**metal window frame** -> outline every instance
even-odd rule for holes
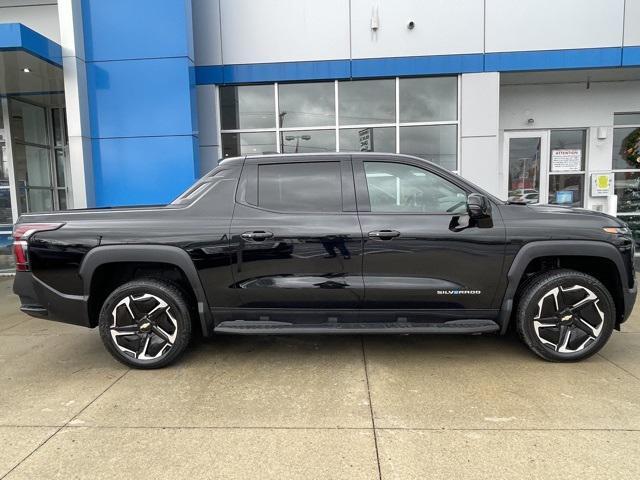
[[[395,121],[383,123],[369,123],[350,125],[341,125],[339,115],[339,82],[351,80],[333,80],[334,92],[335,124],[310,127],[280,127],[279,96],[279,86],[281,82],[273,82],[273,98],[275,123],[274,127],[260,128],[221,129],[222,117],[220,109],[220,90],[222,86],[216,87],[216,116],[218,123],[219,154],[221,159],[224,153],[222,139],[224,134],[263,133],[274,133],[277,153],[282,153],[282,147],[281,136],[283,132],[292,131],[335,131],[335,152],[345,153],[340,151],[340,131],[348,129],[377,128],[395,128],[395,153],[400,153],[400,127],[456,125],[456,167],[452,172],[458,175],[461,170],[461,131],[460,127],[461,119],[461,75],[455,75],[457,80],[456,103],[456,120],[414,122],[400,122],[400,82],[403,77],[391,77],[395,82]],[[329,83],[329,81],[319,81],[317,82],[292,82],[295,83]],[[233,87],[241,87],[245,85],[233,85]],[[363,79],[358,81],[365,81],[374,79]],[[416,78],[433,78],[428,76]],[[454,77],[454,75],[447,75],[447,77]]]

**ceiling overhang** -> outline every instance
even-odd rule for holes
[[[0,24],[0,95],[30,95],[58,93],[64,91],[64,81],[62,71],[62,53],[60,45],[19,23]]]

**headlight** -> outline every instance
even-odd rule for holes
[[[612,234],[627,235],[631,235],[631,231],[629,228],[625,227],[604,227],[603,230],[608,233]]]

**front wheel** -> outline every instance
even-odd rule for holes
[[[530,349],[542,358],[551,361],[578,361],[593,355],[603,347],[612,333],[615,322],[615,305],[610,293],[602,283],[590,275],[570,270],[556,270],[542,274],[527,285],[521,293],[516,314],[517,328],[521,337]]]
[[[99,316],[99,327],[101,338],[108,351],[119,361],[131,367],[142,369],[161,368],[173,362],[185,351],[191,336],[191,319],[187,301],[181,290],[174,285],[160,280],[150,279],[139,279],[124,284],[111,293],[104,303]]]

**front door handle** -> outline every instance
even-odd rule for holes
[[[394,230],[390,230],[384,229],[386,230],[382,230],[372,231],[367,234],[371,238],[383,240],[389,240],[400,236],[400,232]]]
[[[241,238],[245,240],[259,241],[263,241],[266,239],[273,237],[273,233],[266,231],[254,231],[252,232],[246,232],[241,234]]]

